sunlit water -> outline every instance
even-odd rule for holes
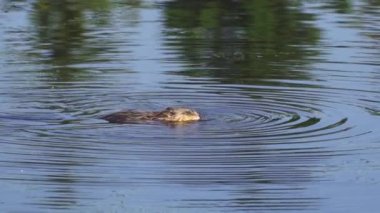
[[[348,4],[337,1],[296,4],[292,2],[269,4],[265,1],[232,1],[228,3],[189,1],[101,1],[54,3],[47,1],[4,1],[0,4],[0,170],[0,208],[5,212],[231,212],[373,212],[379,207],[380,185],[380,100],[380,4],[376,1],[354,1]],[[108,113],[124,109],[160,110],[168,106],[187,106],[197,109],[203,117],[200,122],[181,125],[168,125],[159,123],[135,124],[110,124],[98,118]]]

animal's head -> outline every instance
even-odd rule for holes
[[[200,120],[200,116],[195,110],[187,108],[179,107],[168,107],[158,115],[160,120],[172,122],[178,122],[195,121]]]

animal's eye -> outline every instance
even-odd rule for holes
[[[168,113],[171,115],[174,116],[175,114],[176,113],[172,111]]]

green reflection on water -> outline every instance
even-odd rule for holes
[[[181,50],[179,57],[184,62],[193,65],[194,69],[190,68],[181,74],[193,76],[203,76],[216,77],[225,82],[256,84],[258,79],[288,79],[289,75],[293,79],[313,79],[306,70],[312,59],[322,54],[315,48],[321,39],[321,30],[312,23],[317,19],[315,14],[305,12],[302,7],[303,3],[309,1],[266,1],[262,0],[250,1],[197,1],[176,0],[163,2],[165,45]],[[83,1],[67,0],[58,1],[38,0],[33,3],[33,12],[31,16],[33,27],[36,32],[35,38],[36,42],[34,49],[39,50],[47,50],[49,54],[42,55],[37,51],[30,54],[40,59],[41,63],[62,67],[55,77],[64,81],[70,81],[75,80],[75,73],[84,71],[77,68],[67,68],[66,66],[97,60],[109,61],[110,59],[96,57],[101,53],[106,51],[109,46],[101,44],[112,43],[111,39],[93,42],[88,33],[112,25],[110,17],[115,8],[127,5],[132,8],[143,8],[143,1],[135,0],[114,1],[104,0],[87,0]],[[332,1],[320,1],[325,8],[332,8],[339,13],[354,13],[352,1]],[[13,8],[18,2],[5,1],[2,8]],[[379,1],[364,1],[367,7],[379,5]],[[303,67],[299,71],[295,71],[294,67]],[[78,77],[83,80],[82,76]]]
[[[110,2],[107,0],[83,1],[69,1],[71,0],[56,1],[38,0],[33,5],[33,12],[31,16],[33,27],[37,33],[34,39],[34,47],[37,51],[29,54],[38,62],[45,65],[52,65],[46,70],[51,77],[59,82],[66,82],[70,81],[83,80],[83,75],[84,69],[71,67],[73,65],[95,60],[97,55],[104,49],[95,44],[90,41],[90,37],[86,33],[91,29],[87,29],[89,24],[100,28],[100,27],[109,25],[108,15],[110,12]],[[87,12],[93,12],[91,19],[85,16]]]
[[[116,7],[128,6],[130,8],[141,6],[141,0],[132,0],[118,1],[117,4],[108,0],[91,0],[82,1],[68,0],[56,1],[40,0],[33,3],[33,12],[30,17],[35,31],[36,32],[33,38],[34,51],[29,53],[36,63],[51,66],[46,71],[51,78],[59,82],[66,82],[83,80],[92,76],[91,74],[86,74],[87,69],[75,65],[96,63],[103,62],[108,63],[113,59],[99,56],[103,53],[111,51],[110,49],[117,47],[110,45],[114,42],[107,34],[111,34],[106,30],[113,25],[111,16]],[[136,17],[129,16],[129,18],[135,19]]]
[[[265,1],[261,0],[253,1],[192,1],[178,0],[165,3],[165,21],[166,27],[167,45],[180,47],[180,53],[184,60],[197,64],[206,65],[207,68],[220,68],[218,69],[194,69],[184,72],[185,75],[198,76],[209,76],[221,78],[229,82],[252,83],[258,78],[267,78],[271,77],[284,78],[291,74],[295,79],[310,79],[309,73],[301,72],[291,72],[291,68],[309,63],[306,58],[320,54],[317,50],[309,48],[319,42],[321,31],[310,22],[315,19],[314,15],[304,12],[290,1]]]

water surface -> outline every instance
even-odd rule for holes
[[[1,209],[6,212],[272,212],[372,212],[378,208],[380,164],[378,157],[380,146],[380,2],[376,1],[234,1],[138,1],[106,0],[86,1],[2,0],[0,6],[0,127]],[[197,109],[203,117],[202,121],[185,125],[145,124],[110,124],[98,118],[108,113],[123,109],[160,110],[168,106],[187,106]]]

